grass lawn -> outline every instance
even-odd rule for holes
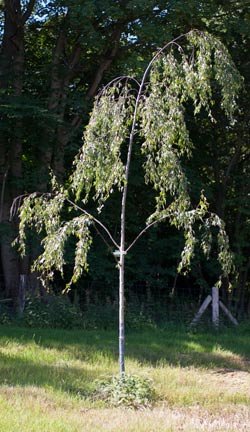
[[[250,347],[249,336],[250,326],[222,330],[217,333],[210,331],[191,333],[172,324],[164,330],[153,329],[142,332],[128,332],[126,342],[126,372],[152,378],[158,399],[152,408],[138,411],[115,408],[109,408],[99,401],[93,401],[90,395],[94,387],[94,379],[118,373],[118,338],[116,332],[100,331],[73,331],[18,328],[0,326],[0,432],[7,432],[100,432],[140,432],[183,431],[187,432],[204,431],[250,431]]]

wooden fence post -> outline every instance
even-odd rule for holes
[[[202,315],[205,311],[212,300],[212,299],[211,295],[208,295],[202,304],[194,318],[190,325],[191,326],[195,325],[198,321]]]
[[[23,313],[25,305],[25,298],[28,281],[28,276],[25,274],[21,274],[20,277],[19,285],[19,289],[18,308],[18,314],[21,316]]]
[[[219,323],[219,309],[220,307],[234,325],[238,325],[238,323],[231,313],[226,307],[219,299],[219,291],[218,287],[212,287],[212,296],[208,295],[202,304],[190,325],[191,326],[195,325],[198,321],[209,305],[212,301],[212,322],[215,328],[218,329]]]
[[[212,322],[216,329],[219,325],[219,291],[218,287],[212,287]]]
[[[234,325],[238,325],[238,321],[234,318],[230,311],[229,311],[221,301],[219,301],[219,304],[221,308],[230,320]]]

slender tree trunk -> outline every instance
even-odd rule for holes
[[[134,135],[135,126],[136,122],[137,110],[138,105],[140,96],[140,92],[139,90],[137,101],[138,101],[135,107],[134,119],[130,135],[127,157],[126,167],[125,172],[125,182],[122,196],[121,213],[121,225],[120,248],[119,273],[119,354],[120,372],[121,374],[125,372],[125,321],[124,317],[125,293],[124,272],[125,274],[125,246],[126,214],[126,207],[127,197],[128,183],[132,151]]]
[[[122,243],[121,246],[120,252],[119,271],[119,358],[120,372],[121,374],[125,372],[125,303],[124,284],[125,262],[124,248],[122,248]]]
[[[126,213],[126,207],[129,177],[132,153],[134,138],[136,127],[138,109],[142,93],[146,78],[149,72],[154,61],[169,44],[168,44],[161,50],[159,50],[151,60],[146,69],[143,76],[139,87],[134,109],[133,116],[132,124],[130,133],[129,140],[127,155],[127,159],[125,169],[125,179],[123,191],[122,195],[121,212],[121,225],[120,248],[119,273],[119,352],[120,372],[121,374],[125,372],[125,325],[124,321],[125,289],[124,277],[125,269],[125,256],[126,252],[125,247]],[[129,248],[133,245],[131,244]]]

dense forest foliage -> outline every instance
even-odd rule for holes
[[[162,1],[140,0],[70,0],[66,1],[8,0],[0,2],[1,49],[0,56],[0,133],[0,227],[1,253],[0,272],[3,276],[1,286],[1,298],[12,298],[16,305],[19,299],[20,275],[29,275],[31,290],[41,290],[36,274],[30,275],[30,264],[40,251],[39,239],[30,233],[28,254],[23,260],[12,245],[18,231],[18,216],[10,221],[10,209],[15,197],[35,191],[48,193],[51,168],[60,182],[64,182],[72,170],[72,162],[82,143],[82,135],[96,95],[108,82],[118,76],[127,75],[140,78],[147,63],[158,48],[175,37],[194,28],[208,31],[219,38],[227,47],[239,71],[244,78],[244,88],[240,96],[234,125],[230,125],[220,107],[219,95],[215,86],[213,113],[216,122],[211,123],[202,112],[194,121],[191,111],[186,120],[194,146],[193,158],[183,158],[182,163],[189,181],[190,195],[196,204],[203,189],[209,201],[211,210],[224,219],[234,257],[234,268],[230,277],[223,280],[221,296],[232,304],[239,315],[250,312],[250,227],[249,120],[250,106],[248,94],[250,82],[249,63],[250,19],[250,1],[215,0]],[[184,241],[182,233],[163,222],[143,236],[127,258],[126,279],[128,294],[146,294],[161,299],[181,295],[191,295],[197,300],[203,297],[220,275],[215,245],[207,262],[203,257],[198,246],[189,276],[182,277],[176,273]],[[114,301],[117,297],[117,272],[100,236],[97,232],[89,254],[89,270],[72,289],[87,301],[105,300]],[[154,205],[154,194],[144,183],[138,154],[135,149],[131,171],[127,217],[128,238],[132,239],[143,226]],[[114,193],[102,215],[104,222],[108,224],[115,239],[119,225],[119,212],[120,194]],[[66,280],[71,270],[73,259],[73,244],[69,244],[67,250],[67,265],[64,270]],[[65,282],[58,274],[52,289],[59,291],[64,290]]]

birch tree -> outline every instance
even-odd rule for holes
[[[210,212],[208,203],[202,192],[198,203],[192,205],[189,194],[190,187],[181,163],[182,157],[192,157],[192,144],[185,118],[186,107],[192,105],[194,116],[206,112],[212,122],[216,122],[213,113],[213,85],[219,86],[221,93],[221,106],[231,123],[236,106],[236,98],[242,84],[242,80],[235,67],[225,47],[220,41],[209,34],[198,31],[192,31],[178,37],[157,51],[148,65],[140,82],[135,79],[123,76],[114,80],[103,89],[95,100],[89,122],[84,133],[82,147],[74,162],[72,174],[66,186],[59,185],[52,174],[51,193],[34,193],[24,198],[20,207],[20,197],[13,202],[12,215],[19,209],[20,223],[18,240],[20,252],[24,255],[27,228],[35,229],[42,237],[43,252],[34,263],[33,268],[38,271],[44,284],[53,279],[55,270],[63,274],[65,259],[64,252],[67,238],[76,236],[75,261],[72,277],[67,286],[77,281],[88,268],[87,256],[92,240],[92,225],[100,232],[117,262],[119,273],[119,355],[120,373],[125,373],[124,348],[125,335],[124,324],[124,281],[126,256],[143,234],[154,225],[167,219],[169,223],[182,230],[185,238],[185,245],[180,258],[179,271],[186,271],[193,255],[196,242],[196,229],[202,229],[202,245],[205,255],[209,253],[212,239],[211,228],[216,227],[218,250],[218,255],[223,275],[229,275],[232,260],[224,223],[217,215]],[[155,209],[145,222],[145,227],[129,245],[126,240],[126,212],[129,187],[129,177],[134,146],[140,146],[145,176],[145,182],[151,185],[155,191]],[[108,228],[102,222],[102,209],[115,188],[120,191],[121,197],[119,238],[114,238]],[[92,214],[89,210],[90,200],[96,202],[96,213]]]

